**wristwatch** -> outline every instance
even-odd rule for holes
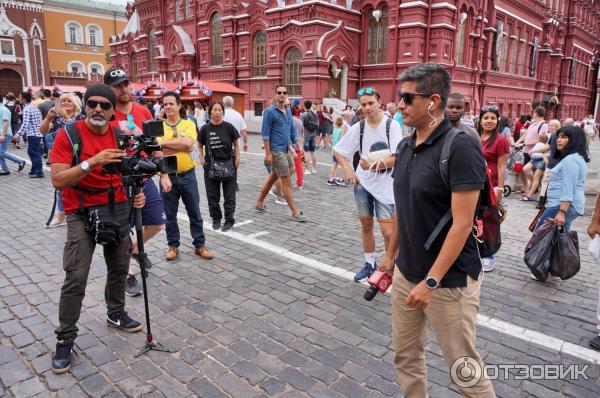
[[[84,161],[79,164],[79,165],[82,170],[87,173],[88,172],[90,171],[90,166],[88,162],[86,161]]]
[[[428,275],[425,279],[426,285],[429,289],[433,290],[437,289],[440,285],[440,283],[437,279],[433,277]]]

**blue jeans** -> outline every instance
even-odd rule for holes
[[[560,207],[559,205],[554,207],[550,207],[545,209],[540,218],[534,230],[536,230],[543,224],[545,220],[550,219],[554,219],[556,216]],[[566,214],[564,230],[569,233],[570,227],[572,223],[578,215],[573,206],[570,206]]]
[[[28,136],[28,146],[27,153],[31,160],[32,166],[30,174],[33,175],[43,175],[42,163],[41,152],[41,143],[42,137],[32,136]]]
[[[11,141],[12,136],[6,136],[5,141],[0,143],[0,168],[5,172],[9,171],[6,161],[7,159],[15,163],[20,165],[22,162],[22,160],[14,155],[10,154],[8,151],[8,147]]]
[[[164,207],[167,219],[166,226],[166,233],[169,247],[180,247],[180,234],[177,219],[179,200],[181,198],[186,209],[190,224],[190,229],[193,240],[193,245],[197,248],[205,245],[205,237],[203,229],[203,220],[201,216],[199,205],[200,198],[195,170],[192,171],[182,176],[178,176],[174,174],[169,175],[172,184],[172,188],[170,192],[164,192],[161,185],[161,193],[164,203]]]

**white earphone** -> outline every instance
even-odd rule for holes
[[[429,105],[428,110],[432,110],[430,109],[434,106],[434,102],[432,100]]]

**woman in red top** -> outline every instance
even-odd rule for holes
[[[478,130],[481,139],[482,149],[490,174],[495,193],[499,202],[501,202],[505,178],[506,167],[509,151],[509,147],[508,143],[502,134],[498,131],[500,115],[498,109],[495,105],[482,107],[479,117]],[[493,270],[495,266],[495,256],[482,259],[482,267],[483,271],[488,272]]]

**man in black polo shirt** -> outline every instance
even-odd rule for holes
[[[483,364],[475,348],[475,327],[479,303],[481,263],[476,242],[471,233],[478,197],[486,179],[484,158],[476,142],[465,133],[458,134],[452,144],[448,161],[448,189],[440,173],[440,154],[445,137],[452,127],[444,115],[445,102],[448,97],[451,83],[449,75],[441,65],[429,63],[410,68],[400,76],[401,88],[399,109],[402,113],[404,123],[414,127],[416,132],[403,144],[399,144],[394,174],[395,213],[393,233],[386,256],[380,264],[380,270],[391,272],[396,267],[392,291],[392,328],[395,351],[395,367],[406,398],[428,397],[427,377],[424,348],[428,324],[432,326],[454,382],[458,385],[464,396],[481,398],[496,397],[490,381],[481,377]],[[450,208],[453,219],[446,225],[427,251],[424,246],[430,234]]]

